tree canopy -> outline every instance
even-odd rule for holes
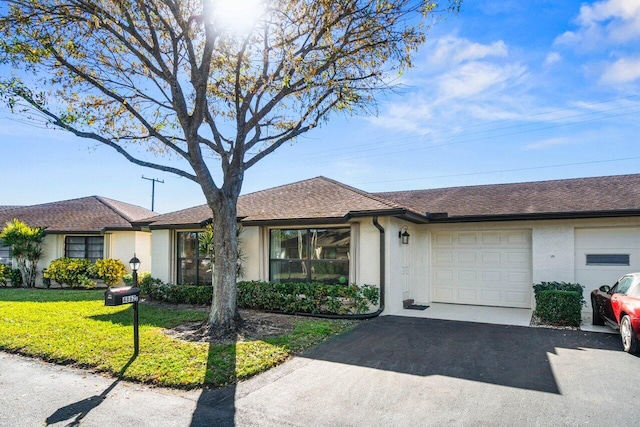
[[[199,183],[213,212],[216,241],[216,272],[228,277],[236,267],[237,241],[234,230],[236,206],[245,171],[285,143],[319,125],[336,112],[371,112],[379,92],[390,89],[389,77],[411,66],[412,56],[425,39],[429,19],[459,9],[461,0],[448,0],[444,6],[429,0],[254,0],[252,16],[223,17],[222,8],[228,0],[6,0],[7,7],[0,18],[0,60],[22,71],[20,77],[0,79],[0,94],[12,110],[40,124],[62,129],[112,147],[135,164],[173,173]],[[228,25],[233,18],[245,24],[241,30]]]

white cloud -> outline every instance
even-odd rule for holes
[[[552,138],[531,143],[527,144],[524,148],[526,150],[539,150],[557,146],[569,144],[573,142],[571,139],[565,138],[560,137],[558,138]]]
[[[467,61],[476,60],[491,57],[508,57],[508,46],[501,40],[486,45],[468,40],[469,39],[460,38],[453,36],[448,36],[438,40],[434,50],[430,57],[432,63],[443,65],[451,65],[460,64]]]
[[[628,43],[640,38],[640,0],[604,0],[589,5],[583,3],[576,21],[580,27],[575,31],[568,31],[559,36],[554,42],[558,45],[565,45],[585,51],[603,49],[607,46]]]
[[[502,65],[485,62],[474,61],[462,65],[451,72],[440,77],[438,83],[440,97],[445,99],[456,98],[470,98],[492,89],[501,89],[516,82],[525,74],[526,70],[523,66],[516,64],[510,64]]]
[[[526,67],[510,59],[508,46],[501,40],[485,44],[453,36],[447,36],[435,41],[429,46],[425,46],[424,55],[414,69],[403,80],[405,84],[411,86],[411,95],[404,99],[386,104],[379,117],[371,119],[371,123],[384,128],[419,135],[446,130],[450,132],[457,117],[465,117],[465,120],[492,117],[512,117],[514,110],[519,110],[517,98],[518,89],[528,77],[528,71]]]
[[[609,65],[602,75],[601,80],[602,82],[611,84],[628,83],[640,79],[640,57],[633,58],[629,57],[627,58],[622,58]]]
[[[544,64],[546,66],[550,66],[559,62],[562,61],[562,56],[557,52],[550,52],[545,59]]]

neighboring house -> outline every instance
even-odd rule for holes
[[[279,281],[347,281],[351,283],[385,285],[385,313],[395,314],[402,310],[404,300],[412,299],[419,303],[435,302],[503,307],[533,308],[532,284],[543,281],[579,282],[586,287],[585,294],[603,284],[613,284],[621,274],[640,270],[640,174],[605,177],[380,193],[371,194],[323,177],[316,178],[241,196],[238,205],[238,221],[244,228],[241,238],[245,259],[245,279]],[[152,232],[152,275],[168,282],[210,284],[211,278],[209,262],[198,249],[198,233],[212,220],[209,208],[205,205],[150,218],[144,222]],[[409,242],[403,245],[401,235],[409,233]]]
[[[46,235],[43,244],[43,255],[38,265],[40,271],[48,266],[52,260],[62,257],[85,258],[94,261],[101,258],[113,258],[122,260],[127,267],[134,252],[141,261],[141,269],[149,271],[151,267],[151,248],[150,233],[133,224],[133,222],[154,215],[152,211],[130,204],[98,196],[27,206],[0,209],[0,223],[1,228],[15,217],[31,226],[44,227]],[[11,264],[8,247],[0,247],[0,263]],[[38,282],[42,279],[39,275]]]

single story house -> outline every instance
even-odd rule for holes
[[[53,260],[61,257],[82,258],[93,260],[104,258],[113,258],[122,260],[128,268],[128,264],[134,253],[141,261],[142,268],[151,269],[151,234],[133,223],[136,221],[156,214],[154,212],[138,206],[98,196],[91,196],[82,198],[35,205],[14,207],[7,206],[0,210],[0,223],[2,228],[8,222],[16,218],[30,225],[45,228],[45,238],[43,244],[43,254],[39,264],[39,271],[47,267]],[[11,265],[10,251],[8,247],[0,247],[0,263]],[[41,280],[40,274],[36,282]]]
[[[324,177],[319,177],[241,196],[238,205],[238,222],[244,229],[240,237],[244,255],[245,280],[286,281],[333,281],[383,286],[385,290],[385,314],[401,313],[404,300],[503,307],[534,308],[532,284],[544,281],[578,282],[585,286],[585,294],[603,284],[613,284],[621,274],[640,270],[640,174],[615,176],[379,193],[368,193]],[[198,234],[212,219],[211,211],[204,205],[150,218],[143,223],[152,233],[152,275],[167,282],[205,284],[211,283],[211,266],[198,247]]]

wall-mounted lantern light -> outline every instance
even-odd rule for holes
[[[403,226],[401,230],[399,232],[399,238],[401,239],[401,243],[404,244],[408,244],[410,235],[408,232],[408,228],[407,226]]]

